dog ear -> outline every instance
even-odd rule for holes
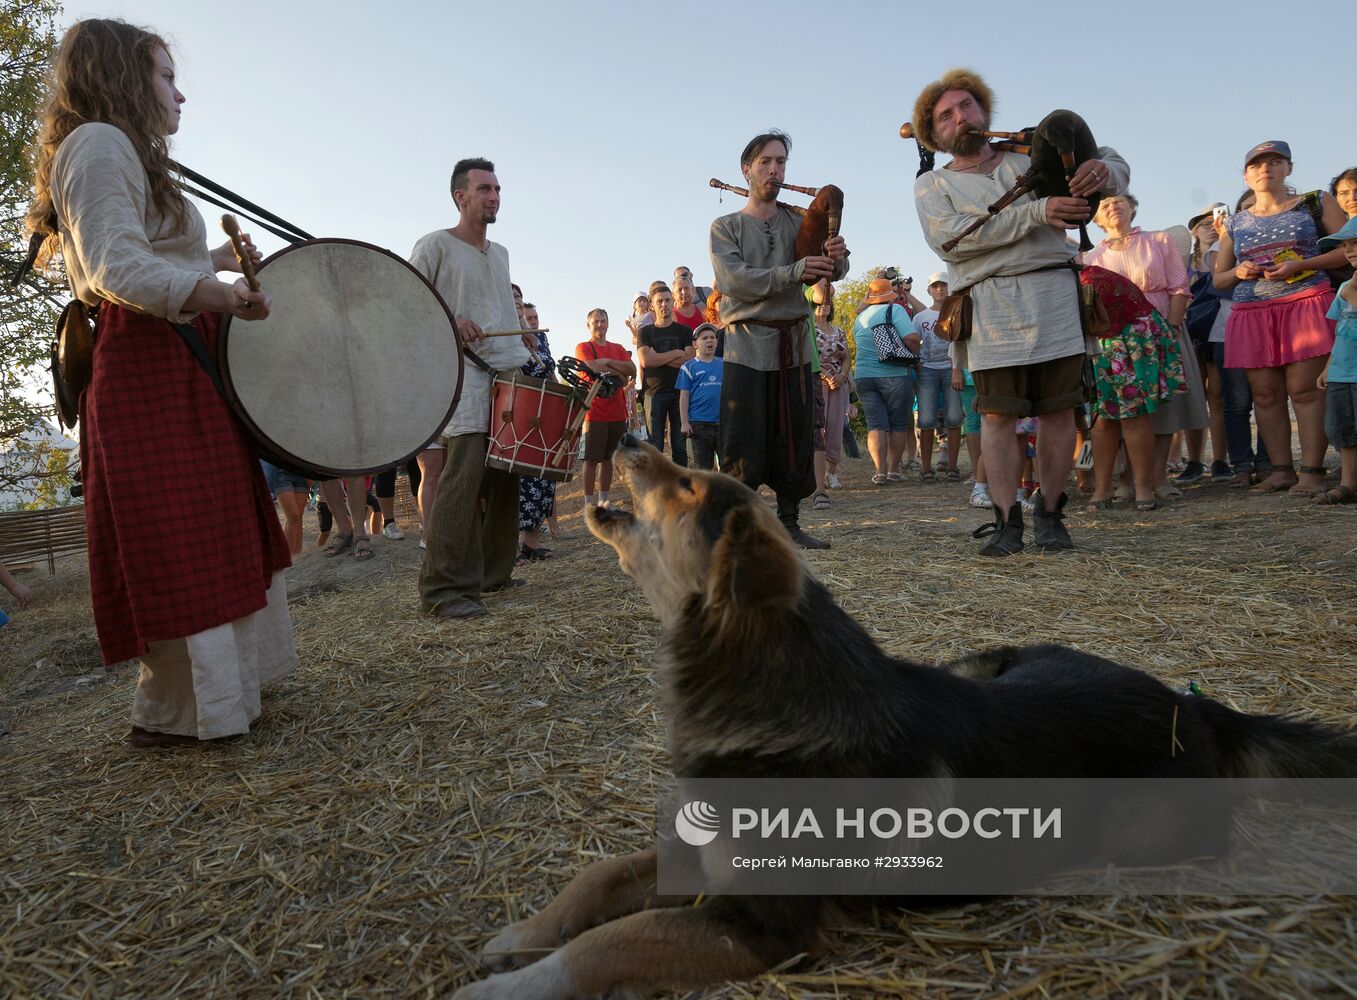
[[[755,511],[745,505],[732,510],[725,519],[724,529],[713,547],[707,591],[707,602],[710,607],[724,611],[745,611],[794,607],[799,599],[801,584],[801,564],[789,540],[760,523]]]

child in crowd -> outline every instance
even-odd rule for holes
[[[1357,279],[1349,279],[1341,285],[1326,317],[1336,321],[1335,342],[1326,367],[1317,380],[1318,389],[1326,390],[1325,430],[1331,444],[1340,450],[1341,481],[1338,486],[1319,493],[1311,501],[1318,505],[1337,505],[1357,502]],[[1320,251],[1327,252],[1341,245],[1349,265],[1357,267],[1357,217],[1352,217],[1340,230],[1319,240]]]
[[[712,324],[703,323],[694,330],[696,357],[681,365],[676,384],[679,394],[681,433],[690,440],[694,468],[714,469],[719,432],[723,361],[715,356],[717,341],[717,329]]]

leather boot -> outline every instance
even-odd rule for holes
[[[1024,528],[1021,503],[1013,503],[1006,516],[996,507],[994,514],[994,522],[980,527],[973,532],[973,538],[989,538],[979,550],[980,555],[991,557],[1001,557],[1017,553],[1025,547],[1022,538]]]
[[[1040,499],[1034,514],[1034,545],[1044,551],[1052,551],[1072,549],[1074,545],[1063,523],[1063,511],[1068,499],[1067,493],[1061,492],[1055,511],[1046,511],[1044,497]]]
[[[784,499],[783,495],[778,495],[777,502],[777,515],[795,544],[802,549],[815,550],[830,549],[830,543],[810,535],[801,530],[799,526],[799,501]]]

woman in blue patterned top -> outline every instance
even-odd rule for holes
[[[1225,366],[1247,370],[1260,432],[1273,466],[1273,473],[1250,491],[1256,493],[1290,492],[1310,497],[1324,490],[1326,439],[1324,428],[1324,393],[1315,385],[1334,343],[1334,324],[1325,317],[1334,296],[1325,267],[1343,263],[1341,251],[1320,252],[1318,239],[1344,225],[1344,215],[1334,198],[1325,191],[1295,197],[1285,187],[1292,170],[1290,145],[1274,140],[1256,145],[1245,157],[1244,180],[1255,195],[1254,206],[1231,217],[1221,238],[1213,278],[1216,289],[1233,290],[1233,306],[1226,328]],[[1301,446],[1301,465],[1298,479],[1292,461],[1288,397],[1294,407]]]

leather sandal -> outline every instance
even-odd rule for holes
[[[1290,495],[1313,497],[1323,494],[1325,490],[1324,486],[1316,487],[1307,486],[1298,482],[1287,491]],[[1309,467],[1301,465],[1299,469],[1301,475],[1317,476],[1322,481],[1327,473],[1327,469],[1323,467]]]
[[[1297,484],[1293,482],[1274,482],[1272,477],[1277,475],[1294,479],[1295,475],[1294,467],[1289,465],[1284,466],[1274,465],[1268,477],[1262,479],[1248,490],[1251,495],[1265,495],[1285,492]]]
[[[1357,492],[1341,484],[1326,491],[1314,495],[1310,501],[1313,505],[1323,506],[1343,505],[1357,503]]]

